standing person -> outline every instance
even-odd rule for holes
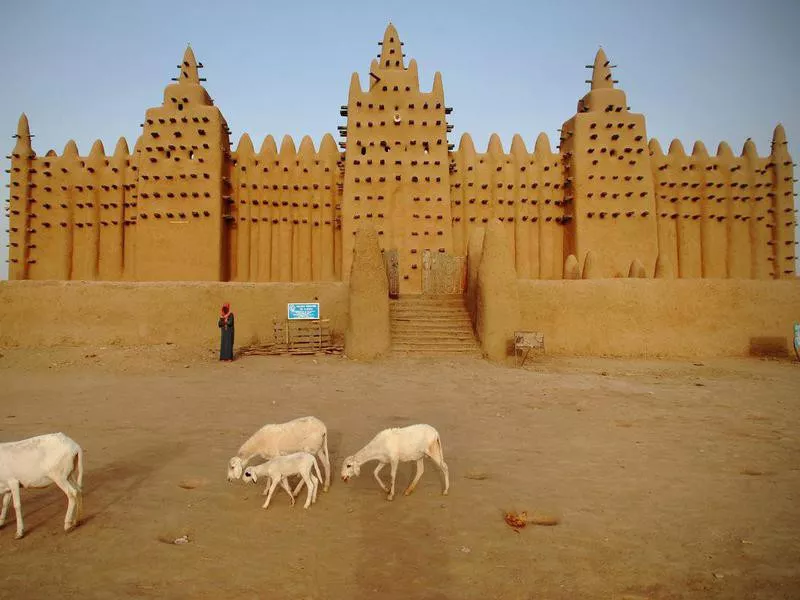
[[[223,304],[218,322],[218,326],[221,330],[220,357],[220,361],[232,361],[234,357],[233,353],[234,335],[234,314],[231,312],[229,303]]]

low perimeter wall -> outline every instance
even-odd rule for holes
[[[765,355],[786,355],[792,352],[793,322],[800,322],[800,280],[784,281],[724,280],[599,279],[595,280],[518,280],[522,329],[545,333],[545,346],[547,354],[641,357],[699,357]]]
[[[342,336],[347,323],[347,285],[339,282],[325,283],[234,283],[188,282],[145,283],[54,281],[2,281],[0,285],[0,346],[106,345],[110,344],[131,345],[167,343],[215,346],[219,344],[218,316],[222,303],[229,302],[236,318],[236,346],[273,340],[273,319],[285,319],[288,302],[320,302],[321,319],[330,319],[331,332]]]
[[[546,353],[556,355],[594,355],[641,357],[701,357],[764,354],[778,355],[792,352],[792,324],[800,321],[800,281],[606,279],[602,280],[519,280],[520,329],[545,332]],[[286,303],[320,301],[322,318],[330,319],[332,332],[342,335],[347,325],[348,285],[341,283],[140,283],[4,281],[0,283],[0,346],[123,345],[170,343],[215,347],[218,343],[217,317],[221,303],[230,302],[236,315],[236,346],[272,339],[272,319],[285,319]]]

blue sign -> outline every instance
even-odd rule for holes
[[[320,317],[319,303],[288,303],[288,320],[318,320]]]

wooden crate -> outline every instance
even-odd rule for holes
[[[331,341],[330,324],[328,319],[312,320],[287,320],[274,322],[274,341],[273,348],[278,352],[287,352],[293,354],[310,354],[329,350],[332,346]]]

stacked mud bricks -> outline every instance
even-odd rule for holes
[[[518,135],[506,154],[498,137],[492,135],[485,153],[478,153],[469,134],[463,135],[457,150],[448,142],[450,108],[445,106],[442,77],[436,72],[431,92],[420,91],[417,62],[406,60],[396,28],[389,24],[365,86],[353,73],[347,104],[341,107],[340,150],[332,136],[326,134],[317,150],[308,136],[297,147],[288,135],[278,144],[268,135],[257,152],[247,133],[232,152],[227,123],[203,86],[192,50],[187,49],[175,81],[165,89],[163,105],[148,110],[132,154],[123,138],[109,157],[98,140],[84,158],[71,140],[60,156],[51,150],[41,158],[32,151],[27,118],[21,117],[11,158],[9,278],[14,279],[269,281],[328,281],[348,278],[356,230],[367,222],[376,230],[381,248],[398,251],[401,293],[420,293],[424,251],[464,257],[472,231],[500,220],[513,247],[518,278],[553,279],[581,277],[786,278],[795,276],[795,217],[792,164],[782,126],[775,129],[770,155],[761,158],[749,140],[739,157],[723,142],[713,157],[699,141],[689,155],[676,139],[665,155],[656,139],[648,139],[644,115],[630,112],[625,93],[616,87],[609,61],[601,49],[591,67],[590,91],[578,102],[577,113],[564,123],[556,150],[542,133],[530,153]]]

